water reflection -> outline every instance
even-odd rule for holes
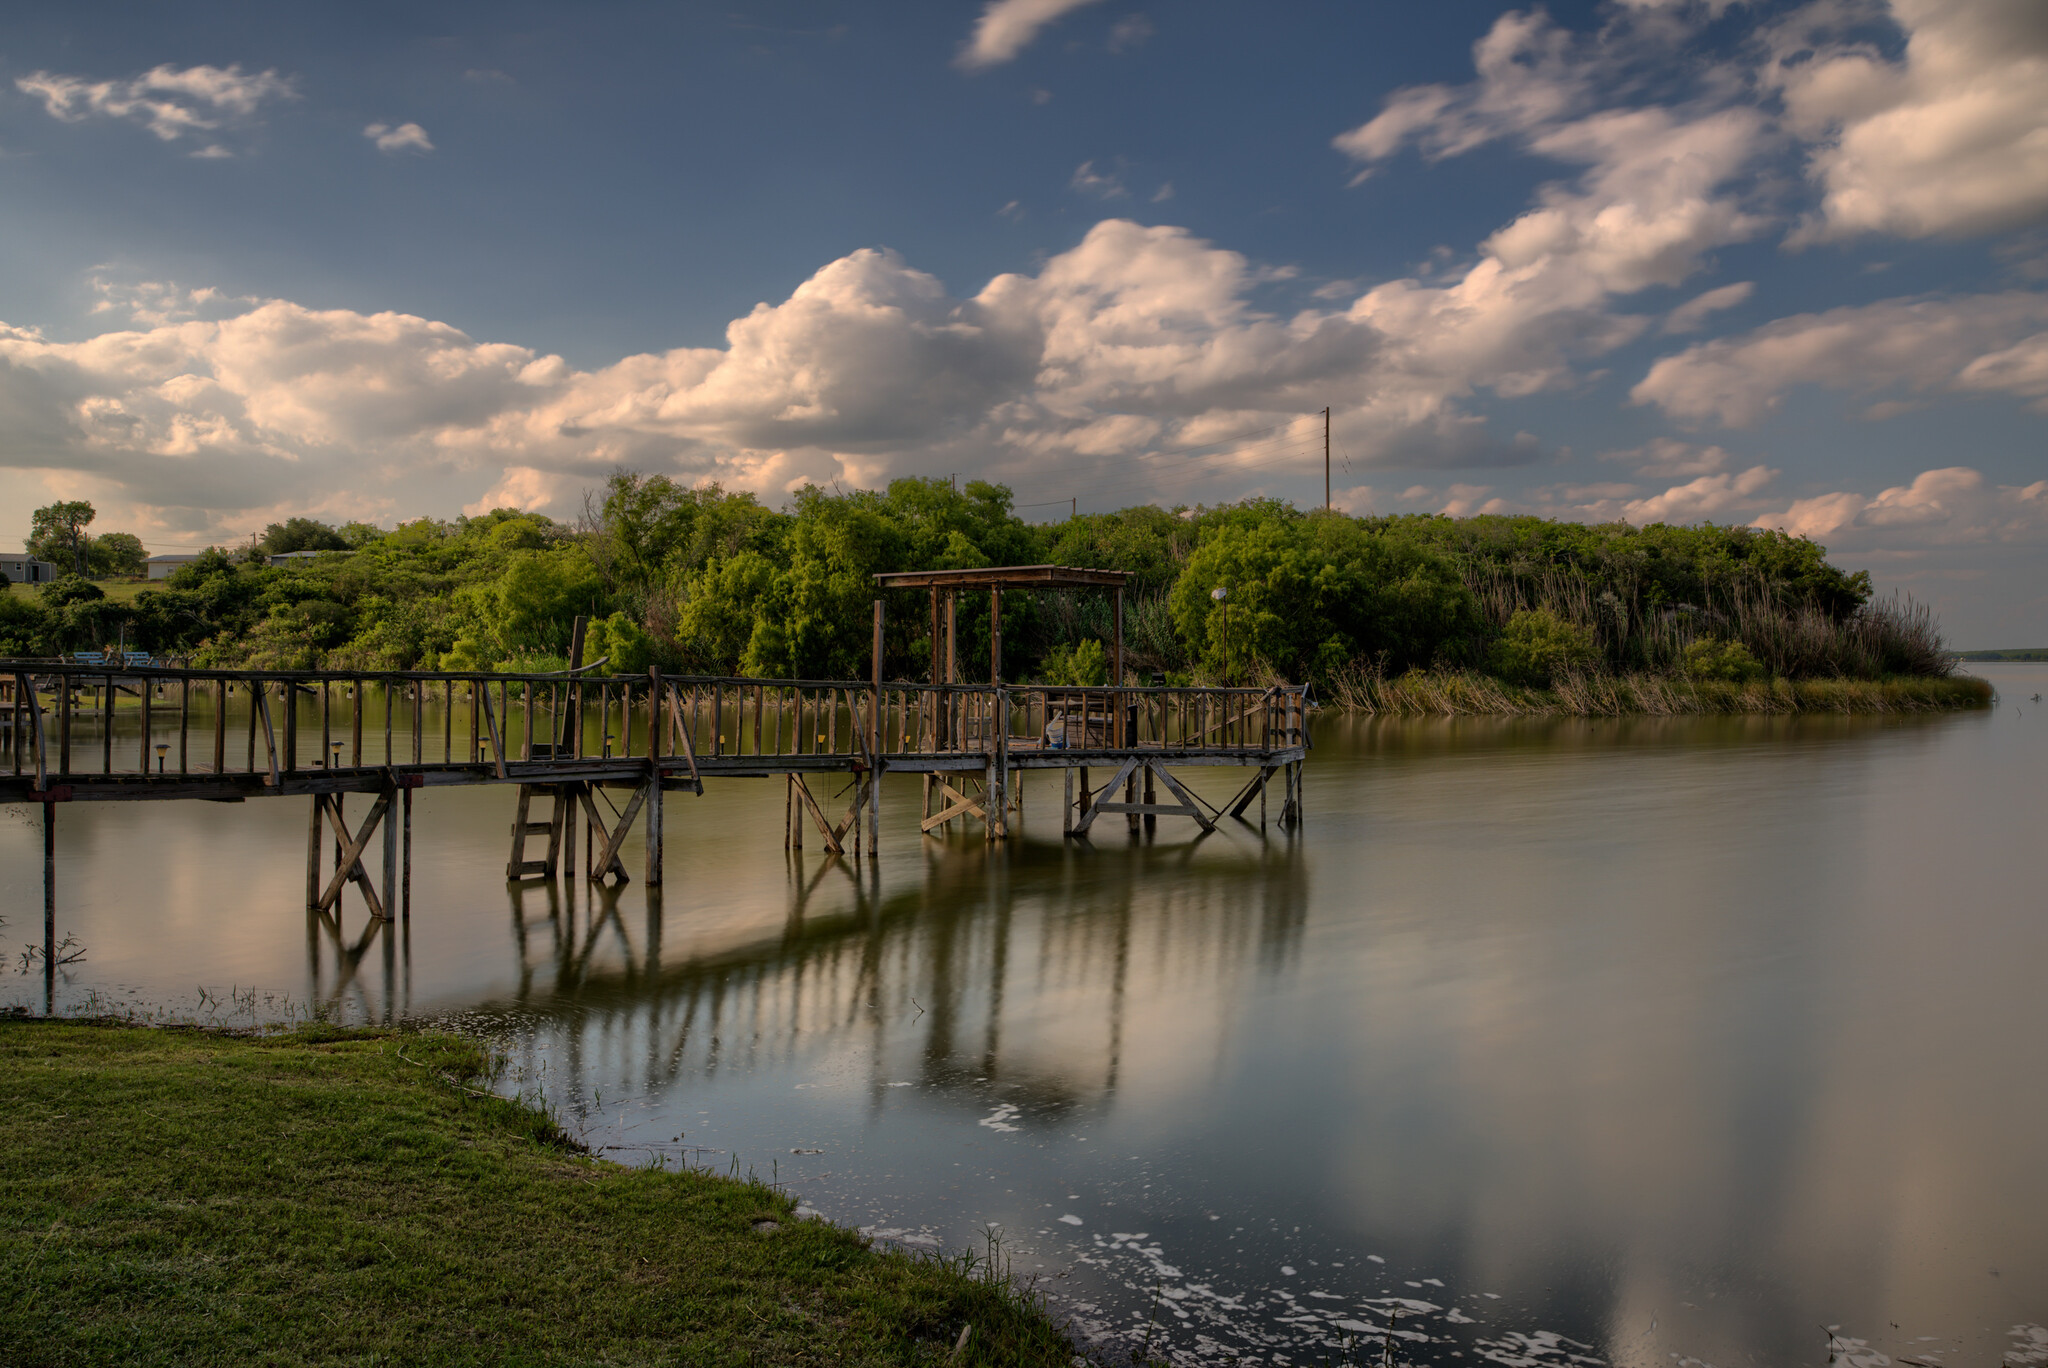
[[[468,1009],[471,1019],[517,1020],[539,1040],[559,1030],[576,1037],[557,1083],[575,1097],[630,1078],[649,1097],[729,1071],[804,1070],[853,1050],[866,1059],[868,1107],[877,1111],[906,1079],[926,1097],[952,1096],[970,1110],[998,1089],[1023,1124],[1054,1125],[1112,1095],[1118,1087],[1134,972],[1143,977],[1143,1004],[1163,993],[1186,1003],[1230,1001],[1242,975],[1281,966],[1296,950],[1308,903],[1307,864],[1291,840],[1255,845],[1204,862],[1203,879],[1187,880],[1192,846],[1090,852],[1031,846],[1006,853],[967,841],[921,851],[922,878],[883,886],[878,870],[839,857],[790,855],[784,863],[789,908],[782,926],[664,962],[660,890],[507,888],[517,990]],[[643,902],[645,919],[636,934],[621,903]],[[1134,956],[1169,948],[1171,952],[1134,969]]]

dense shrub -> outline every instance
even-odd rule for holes
[[[1507,681],[1529,687],[1546,687],[1560,676],[1585,670],[1598,660],[1599,654],[1591,631],[1561,618],[1547,608],[1517,610],[1488,655],[1488,668]]]

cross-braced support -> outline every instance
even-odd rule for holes
[[[872,776],[870,772],[856,775],[852,787],[852,799],[843,817],[835,824],[828,817],[810,789],[804,775],[792,772],[788,777],[787,848],[800,850],[803,846],[803,826],[807,817],[816,827],[831,854],[840,855],[849,850],[848,835],[852,834],[851,849],[858,857],[862,808],[867,804]]]
[[[1104,813],[1127,813],[1134,821],[1141,816],[1150,824],[1157,816],[1184,816],[1195,820],[1205,834],[1213,830],[1218,812],[1181,784],[1167,769],[1141,757],[1131,757],[1118,768],[1108,782],[1090,794],[1083,770],[1079,804],[1073,802],[1072,773],[1069,769],[1067,821],[1062,824],[1068,836],[1086,836],[1097,818]],[[1166,788],[1178,802],[1162,803],[1155,801],[1155,781]],[[1132,801],[1132,791],[1142,771],[1146,801]],[[1125,801],[1110,801],[1120,787],[1125,791]]]
[[[338,795],[316,794],[313,798],[312,818],[309,833],[307,910],[324,912],[335,906],[350,881],[357,884],[373,917],[387,921],[397,905],[398,842],[399,825],[391,819],[398,792],[396,786],[386,786],[357,830],[349,830]],[[362,860],[371,840],[382,830],[383,859],[382,878],[374,884]],[[332,826],[335,843],[335,868],[323,884],[321,877],[322,822]]]
[[[621,885],[631,879],[620,855],[627,835],[647,800],[648,785],[635,787],[632,797],[614,822],[607,820],[598,807],[595,784],[583,783],[573,786],[587,822],[590,834],[598,844],[597,852],[591,860],[587,876],[592,882],[601,883],[610,875]]]

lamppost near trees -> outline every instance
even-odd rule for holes
[[[1228,645],[1228,601],[1229,593],[1227,587],[1219,586],[1211,590],[1211,599],[1222,605],[1223,623],[1224,685],[1228,687],[1231,675],[1230,666],[1230,655]]]

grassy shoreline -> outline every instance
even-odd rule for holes
[[[1076,1351],[1046,1314],[988,1267],[882,1251],[842,1227],[796,1218],[790,1198],[761,1183],[691,1171],[628,1169],[581,1154],[544,1113],[477,1088],[491,1066],[478,1044],[456,1036],[314,1028],[272,1037],[67,1021],[0,1021],[0,1299],[8,1361],[23,1368],[87,1363],[784,1364],[1072,1364]]]
[[[1867,713],[1920,713],[1984,707],[1991,703],[1994,691],[1988,682],[1971,676],[1905,677],[1886,679],[1768,679],[1743,683],[1689,679],[1681,675],[1583,675],[1556,680],[1549,689],[1525,688],[1476,671],[1415,671],[1389,678],[1360,674],[1338,680],[1332,701],[1340,708],[1367,714],[1422,716],[1477,715],[1660,716],[1720,714]]]

